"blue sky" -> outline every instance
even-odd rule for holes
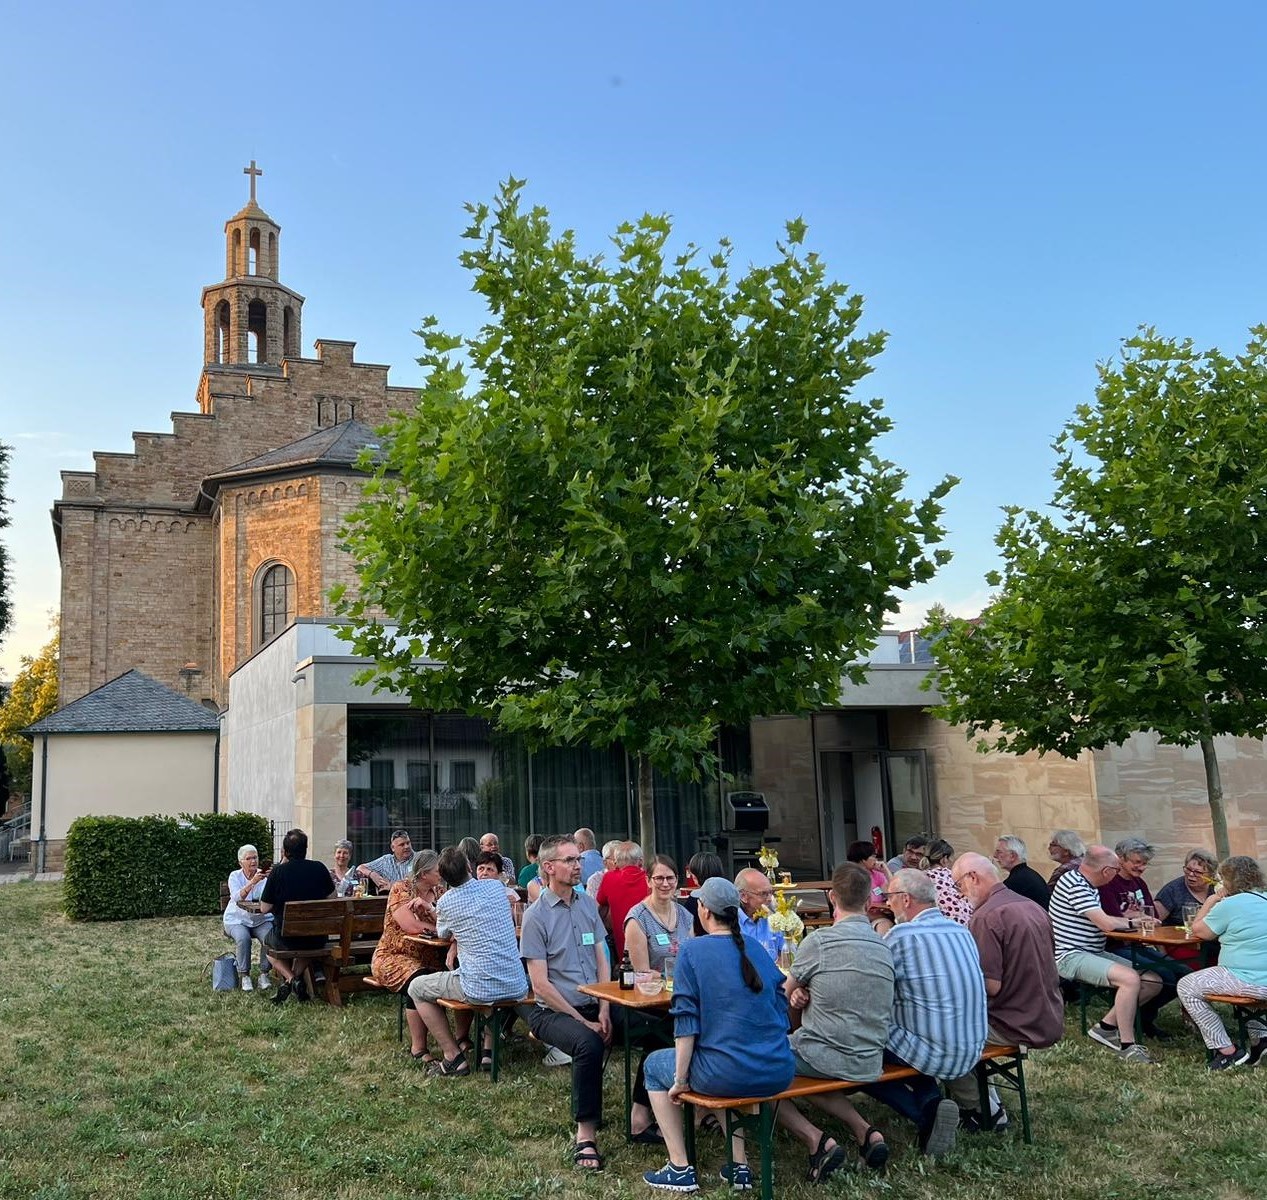
[[[6,185],[0,193],[0,439],[12,445],[10,551],[18,621],[0,651],[0,675],[43,642],[60,585],[49,515],[62,469],[91,470],[93,450],[131,450],[131,430],[168,431],[171,410],[192,410],[201,357],[200,288],[223,277],[223,223],[247,198],[246,161],[260,161],[259,202],[282,225],[281,280],[305,295],[304,352],[317,337],[356,340],[358,360],[392,364],[394,384],[418,382],[416,327],[429,312],[454,331],[474,329],[481,312],[457,263],[465,201],[487,199],[510,173],[530,180],[529,196],[596,249],[619,221],[647,210],[671,213],[681,240],[733,239],[737,262],[766,259],[787,218],[801,215],[832,273],[866,297],[865,327],[887,329],[890,344],[861,394],[881,396],[896,426],[884,452],[910,472],[913,495],[947,472],[962,477],[946,511],[953,564],[906,602],[904,620],[938,599],[965,613],[981,606],[1003,504],[1040,505],[1051,493],[1052,439],[1078,403],[1092,399],[1096,365],[1140,324],[1234,351],[1267,310],[1262,137],[1267,14],[1261,4],[808,4],[729,3],[383,5],[277,4],[255,10],[151,4],[9,6],[0,59]]]

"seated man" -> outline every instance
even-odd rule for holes
[[[538,854],[538,864],[544,886],[537,901],[523,914],[520,951],[527,967],[536,1004],[528,1015],[531,1032],[543,1042],[571,1056],[573,1100],[576,1128],[573,1158],[575,1165],[586,1170],[602,1170],[603,1162],[595,1141],[602,1114],[602,1072],[605,1050],[611,1039],[610,1006],[578,991],[581,986],[611,979],[603,923],[594,900],[577,888],[580,878],[580,850],[570,838],[556,836],[544,840]]]
[[[922,1074],[911,1080],[876,1082],[864,1090],[916,1124],[923,1154],[937,1157],[953,1148],[960,1115],[954,1100],[942,1099],[937,1080],[954,1080],[970,1072],[979,1060],[986,1036],[986,999],[978,951],[967,928],[943,916],[937,907],[935,884],[923,871],[908,868],[896,872],[884,894],[897,923],[886,939],[893,957],[895,997],[885,1062],[912,1066]]]
[[[417,976],[409,983],[408,993],[427,1028],[441,1049],[443,1060],[433,1065],[434,1072],[444,1077],[470,1074],[470,1067],[449,1026],[445,1011],[435,1001],[449,999],[474,1004],[489,1004],[522,999],[528,990],[505,888],[498,876],[490,879],[471,878],[467,856],[456,847],[447,847],[439,857],[438,870],[447,889],[436,903],[437,935],[453,938],[458,950],[458,969]],[[481,1048],[481,1067],[491,1042],[491,1033],[486,1033],[486,1046]]]
[[[791,1036],[797,1074],[862,1082],[876,1079],[882,1071],[894,991],[893,958],[885,941],[872,929],[865,913],[871,890],[871,873],[858,863],[846,862],[835,869],[829,896],[834,924],[801,942],[785,983],[795,1028]],[[846,1152],[826,1133],[814,1125],[791,1103],[782,1103],[777,1110],[777,1122],[801,1140],[809,1152],[809,1180],[820,1183],[843,1165]],[[882,1133],[866,1121],[844,1095],[829,1094],[812,1098],[812,1102],[848,1126],[856,1138],[861,1159],[870,1169],[883,1169],[890,1154]]]
[[[614,962],[619,962],[624,952],[625,922],[629,912],[634,906],[647,899],[650,893],[650,885],[643,864],[642,847],[637,842],[628,841],[620,844],[615,856],[616,869],[605,873],[595,898],[601,915],[609,930],[614,948]]]
[[[1075,830],[1060,829],[1053,832],[1049,841],[1048,848],[1049,856],[1057,865],[1047,880],[1049,889],[1053,888],[1057,879],[1080,864],[1086,852],[1085,844]]]
[[[322,937],[284,938],[282,934],[285,907],[288,902],[324,899],[334,895],[334,887],[329,871],[323,864],[307,860],[308,838],[302,830],[292,829],[284,836],[282,845],[284,861],[272,868],[260,899],[261,912],[273,913],[273,923],[265,936],[270,962],[283,981],[272,1000],[273,1004],[282,1004],[290,996],[293,987],[297,1000],[305,1001],[310,997],[302,976],[296,980],[292,967],[295,958],[285,951],[319,949],[327,940]]]
[[[1137,1008],[1159,995],[1163,982],[1154,971],[1139,972],[1130,960],[1106,951],[1106,934],[1132,928],[1134,919],[1105,913],[1097,888],[1117,875],[1119,864],[1116,854],[1106,846],[1092,845],[1079,867],[1060,876],[1053,890],[1049,910],[1054,936],[1056,963],[1061,978],[1115,989],[1114,1005],[1105,1018],[1089,1030],[1089,1037],[1117,1053],[1127,1062],[1153,1063],[1147,1049],[1134,1041]]]
[[[1046,910],[1050,897],[1050,889],[1043,877],[1027,863],[1027,846],[1022,839],[1014,835],[1003,835],[996,842],[995,861],[1007,874],[1004,884],[1008,889],[1040,905]]]
[[[405,829],[397,829],[392,832],[390,840],[390,851],[369,863],[360,865],[356,871],[362,878],[370,880],[380,892],[386,893],[394,883],[408,878],[414,857],[410,834]]]
[[[756,939],[776,960],[783,947],[785,939],[783,934],[770,928],[767,914],[773,909],[773,888],[769,879],[762,871],[752,868],[742,869],[736,876],[734,883],[740,898],[739,924],[741,933]]]
[[[981,854],[965,853],[957,859],[951,871],[956,888],[973,903],[974,910],[967,926],[978,948],[987,999],[987,1045],[1020,1045],[1035,1049],[1050,1046],[1061,1038],[1064,1028],[1064,1008],[1055,963],[1051,924],[1044,911],[1001,883],[997,867]],[[1007,1116],[990,1088],[991,1112],[983,1115],[975,1075],[968,1074],[948,1084],[948,1093],[961,1107],[961,1126],[971,1131],[1007,1128]]]
[[[514,882],[516,878],[515,867],[513,860],[500,852],[499,837],[495,833],[489,832],[482,835],[479,843],[481,852],[494,852],[501,858],[501,873],[505,874],[509,882]]]

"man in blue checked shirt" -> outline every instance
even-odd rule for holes
[[[885,1056],[886,1063],[912,1066],[922,1074],[908,1080],[870,1084],[863,1090],[917,1124],[922,1152],[936,1158],[953,1148],[960,1115],[954,1100],[942,1099],[937,1079],[954,1080],[970,1072],[979,1060],[987,1035],[986,995],[977,947],[968,929],[944,917],[937,908],[934,882],[922,871],[908,868],[894,873],[884,895],[897,923],[886,939],[892,955],[894,970],[894,1007]]]

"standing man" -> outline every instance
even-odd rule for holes
[[[1156,998],[1162,989],[1162,979],[1152,971],[1139,972],[1130,960],[1107,952],[1105,935],[1132,928],[1134,919],[1105,913],[1097,889],[1118,873],[1118,856],[1106,846],[1092,845],[1078,868],[1059,877],[1053,890],[1049,910],[1053,931],[1057,969],[1062,979],[1075,980],[1096,987],[1114,989],[1114,1007],[1087,1033],[1092,1039],[1115,1052],[1127,1062],[1148,1064],[1154,1061],[1146,1049],[1134,1041],[1136,1013],[1140,1005]]]
[[[864,1091],[912,1121],[918,1127],[921,1152],[936,1158],[953,1148],[960,1116],[954,1100],[942,1099],[937,1080],[953,1080],[969,1073],[977,1064],[987,1035],[986,998],[978,951],[967,928],[943,916],[937,907],[935,884],[923,871],[907,868],[895,873],[884,896],[897,923],[886,939],[894,961],[895,997],[885,1062],[909,1065],[922,1073],[913,1079],[872,1083]]]
[[[596,897],[601,916],[609,928],[614,949],[613,961],[618,963],[623,955],[625,942],[625,919],[634,906],[647,899],[650,893],[650,884],[643,866],[643,854],[641,846],[635,842],[622,842],[616,852],[615,859],[616,869],[604,873]]]
[[[738,873],[734,882],[740,898],[739,924],[741,933],[754,938],[776,959],[783,948],[785,939],[783,934],[769,928],[768,914],[773,904],[773,887],[767,876],[756,868],[745,868]]]
[[[1030,867],[1027,861],[1027,849],[1024,840],[1014,835],[1004,835],[997,840],[994,859],[1002,869],[1008,872],[1004,885],[1010,890],[1029,899],[1047,909],[1050,899],[1050,890],[1047,883],[1037,871]]]
[[[576,830],[572,838],[581,851],[581,876],[580,881],[583,886],[587,885],[590,878],[594,873],[603,870],[604,866],[603,856],[595,849],[596,843],[594,831],[585,826]]]
[[[514,862],[511,858],[501,853],[498,836],[494,833],[489,832],[482,835],[480,839],[480,848],[482,852],[490,852],[499,854],[502,865],[502,872],[512,884],[516,882],[516,875]]]
[[[298,1001],[309,1000],[308,991],[302,977],[296,979],[293,970],[294,957],[286,951],[318,949],[327,944],[324,937],[283,938],[281,934],[287,902],[323,899],[333,896],[334,886],[329,871],[322,863],[307,861],[308,837],[301,829],[292,829],[285,834],[282,845],[284,861],[271,869],[260,900],[261,912],[274,914],[273,923],[264,936],[271,964],[283,980],[271,1002],[280,1005],[289,997],[293,988]]]
[[[604,1164],[595,1140],[602,1113],[602,1071],[605,1048],[612,1038],[609,1006],[579,992],[581,985],[610,981],[610,969],[605,946],[605,931],[596,903],[587,895],[575,891],[580,879],[580,849],[572,839],[558,836],[545,839],[538,853],[538,864],[544,886],[538,899],[523,915],[520,952],[526,964],[536,1004],[528,1019],[533,1035],[572,1057],[573,1107],[577,1124],[573,1154],[574,1164],[585,1170],[601,1170]]]
[[[951,872],[956,887],[974,906],[967,928],[978,948],[987,1001],[986,1045],[1022,1045],[1035,1050],[1052,1045],[1064,1034],[1064,1008],[1054,958],[1054,945],[1050,922],[1041,909],[1001,883],[997,867],[981,854],[965,853],[956,860]],[[970,1131],[989,1129],[1001,1131],[1007,1127],[1007,1115],[992,1093],[990,1114],[979,1112],[979,1093],[973,1073],[950,1082],[948,1091],[961,1107],[961,1124]]]
[[[797,1074],[862,1082],[876,1079],[882,1071],[894,991],[893,958],[884,940],[872,929],[865,913],[871,890],[871,873],[857,863],[847,862],[835,868],[829,893],[833,924],[801,942],[785,984],[795,1028],[791,1040]],[[809,1179],[821,1183],[843,1165],[846,1154],[831,1136],[810,1122],[794,1104],[786,1102],[778,1106],[776,1120],[804,1143],[809,1154]],[[811,1101],[846,1125],[854,1135],[863,1162],[872,1169],[882,1170],[890,1154],[882,1132],[869,1124],[843,1095],[826,1094]]]
[[[358,866],[357,875],[372,881],[377,889],[382,892],[390,890],[391,884],[408,878],[414,857],[410,834],[405,829],[397,829],[392,832],[390,840],[390,851],[369,863]]]

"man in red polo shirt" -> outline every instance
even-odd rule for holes
[[[613,970],[623,956],[625,945],[624,925],[628,913],[636,904],[647,899],[650,893],[650,886],[643,864],[642,846],[635,842],[622,842],[615,855],[615,869],[604,874],[596,898],[602,916],[611,934],[615,955]]]

